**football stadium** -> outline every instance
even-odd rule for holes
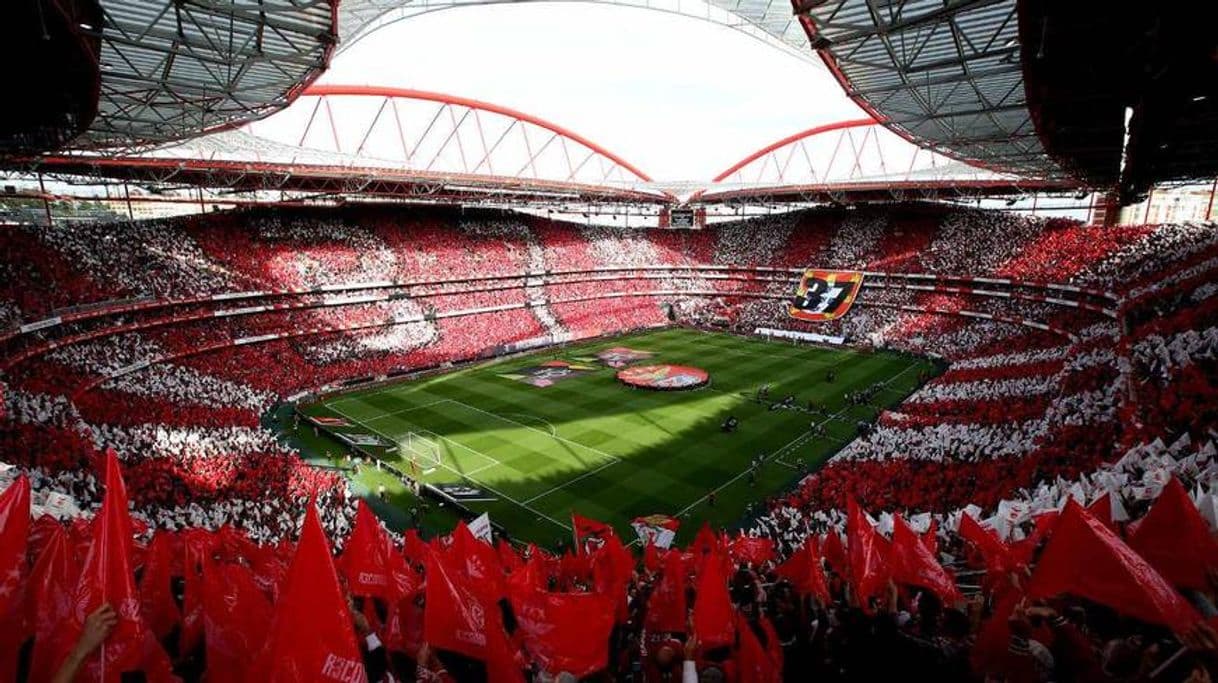
[[[1218,675],[1218,36],[1218,4],[1174,3],[1136,7],[1041,0],[593,0],[10,0],[0,42],[14,86],[0,125],[0,682],[138,681],[775,683],[779,681],[1209,681]]]

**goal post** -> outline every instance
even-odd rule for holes
[[[431,437],[412,431],[399,438],[400,455],[410,463],[412,470],[416,473],[424,473],[428,470],[436,468],[442,464],[441,459],[442,453],[438,441]]]

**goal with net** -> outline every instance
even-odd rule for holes
[[[413,431],[407,433],[399,439],[400,456],[410,463],[412,471],[416,474],[425,474],[429,473],[442,464],[442,452],[437,439]]]

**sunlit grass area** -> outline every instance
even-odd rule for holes
[[[705,519],[725,527],[744,518],[748,504],[785,489],[856,436],[859,421],[873,419],[878,412],[901,401],[936,370],[928,360],[898,354],[794,344],[677,328],[670,328],[559,348],[331,398],[303,409],[306,414],[343,420],[329,431],[381,442],[361,449],[392,467],[434,485],[462,484],[478,491],[465,506],[476,512],[486,511],[516,538],[552,546],[569,537],[571,512],[611,522],[626,539],[634,537],[628,525],[635,516],[659,513],[681,516],[683,538],[693,534]],[[670,363],[700,367],[710,373],[710,385],[687,391],[654,391],[624,387],[597,354],[618,346],[651,354],[631,364]],[[564,361],[576,369],[567,377],[543,376],[541,387],[527,381],[543,364]],[[365,485],[385,485],[391,495],[401,486],[395,478],[381,473],[363,476]],[[871,403],[854,406],[845,396],[868,387],[877,387]],[[728,434],[720,426],[729,415],[739,419],[739,429]],[[765,463],[750,477],[750,463],[761,455]],[[768,399],[758,400],[758,388],[769,384]],[[773,404],[793,395],[790,406],[774,408]]]

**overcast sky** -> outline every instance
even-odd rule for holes
[[[823,123],[862,116],[819,61],[802,59],[734,30],[705,21],[649,10],[580,3],[543,3],[489,5],[431,13],[388,25],[340,53],[320,82],[408,87],[474,98],[518,109],[562,125],[606,147],[662,181],[707,179],[756,149],[787,135]]]

